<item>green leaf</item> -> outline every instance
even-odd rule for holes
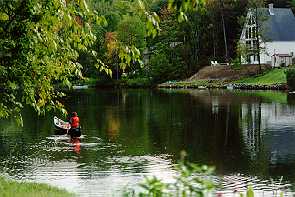
[[[248,197],[254,197],[254,192],[252,187],[250,185],[247,190],[246,195]]]
[[[282,190],[280,193],[280,197],[283,197],[284,196],[284,192]]]

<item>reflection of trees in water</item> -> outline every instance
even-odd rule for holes
[[[241,127],[244,139],[245,145],[247,148],[249,152],[251,160],[255,160],[256,159],[261,147],[261,129],[262,131],[261,124],[261,104],[262,103],[258,102],[256,103],[252,103],[242,104],[241,123]]]
[[[219,102],[220,97],[208,94],[198,93],[194,94],[167,94],[159,93],[159,110],[157,110],[157,116],[152,118],[150,121],[152,128],[156,128],[157,132],[150,132],[151,138],[156,141],[157,147],[163,145],[167,148],[167,152],[171,152],[176,155],[183,149],[189,153],[189,157],[195,162],[199,162],[213,164],[218,166],[219,170],[234,169],[238,168],[239,166],[232,163],[232,159],[237,159],[237,162],[245,162],[241,153],[242,146],[238,120],[239,109],[234,105],[230,105],[230,100],[225,103],[223,101]],[[166,102],[160,103],[161,100],[165,100]]]
[[[77,94],[73,94],[69,100],[68,107],[79,109],[76,111],[80,111],[80,116],[82,124],[83,119],[86,124],[82,127],[87,133],[89,135],[101,137],[117,143],[127,144],[126,148],[128,153],[141,154],[149,153],[150,145],[148,134],[147,120],[149,116],[149,109],[151,101],[151,91],[131,90],[117,89],[119,90],[100,90],[84,91]]]
[[[267,103],[257,102],[255,103],[242,104],[242,108],[241,121],[242,130],[246,145],[250,151],[252,155],[250,156],[254,159],[259,151],[261,151],[263,145],[262,141],[264,136],[268,134],[269,135],[273,136],[272,130],[279,128],[279,130],[284,130],[287,126],[291,127],[295,125],[293,122],[295,119],[293,118],[294,114],[294,107],[283,104],[275,103]]]
[[[294,143],[295,137],[294,133],[295,127],[295,117],[294,119],[295,110],[294,106],[288,104],[273,102],[265,102],[262,100],[256,100],[258,101],[245,104],[242,104],[241,123],[241,131],[243,135],[244,142],[252,163],[251,171],[264,176],[283,176],[290,177],[287,179],[294,179],[294,173],[290,166],[294,167],[295,155],[294,153],[295,149]]]
[[[120,128],[120,122],[119,117],[114,115],[113,110],[109,109],[108,108],[105,112],[106,124],[106,130],[108,138],[111,142],[115,142],[119,134]]]
[[[294,107],[288,105],[275,102],[270,102],[269,99],[265,102],[263,97],[259,96],[254,92],[242,92],[239,97],[239,94],[225,91],[189,91],[190,95],[201,105],[198,109],[198,113],[203,117],[196,117],[197,131],[197,135],[193,139],[199,145],[194,145],[193,153],[198,154],[195,158],[202,157],[203,161],[207,162],[213,159],[215,165],[219,168],[229,169],[233,171],[239,170],[241,172],[259,174],[265,176],[270,176],[270,169],[269,165],[272,163],[272,159],[275,155],[272,153],[273,149],[283,149],[274,144],[278,139],[273,132],[276,132],[273,127],[279,128],[280,130],[284,129],[287,125],[295,128],[294,118],[289,117],[295,115]],[[286,143],[292,143],[292,140],[288,140],[288,135],[284,134],[282,138],[289,142]],[[204,129],[208,129],[205,135],[202,135]],[[198,148],[202,150],[201,153],[197,153]],[[212,150],[206,150],[207,145]],[[271,95],[277,96],[274,91]],[[265,139],[265,135],[268,135],[268,140]]]

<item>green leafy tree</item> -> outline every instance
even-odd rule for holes
[[[137,16],[133,16],[128,15],[124,16],[122,21],[118,24],[118,27],[116,31],[118,34],[118,40],[125,45],[130,46],[134,46],[142,51],[146,48],[145,35],[146,31],[144,22]]]
[[[55,88],[55,84],[61,84],[67,87],[71,86],[70,77],[82,77],[81,71],[82,67],[77,61],[79,55],[78,51],[86,51],[96,38],[92,31],[91,25],[95,23],[98,24],[103,22],[103,18],[98,17],[92,13],[84,0],[70,0],[66,1],[54,0],[43,1],[35,0],[13,0],[11,1],[0,1],[0,13],[1,17],[0,30],[0,88],[1,92],[0,109],[0,117],[6,117],[19,110],[25,104],[32,106],[39,114],[43,113],[47,110],[63,107],[59,100],[63,93]],[[104,66],[100,68],[107,70]]]
[[[105,17],[108,25],[103,28],[99,27],[101,31],[95,36],[99,38],[94,47],[98,52],[97,56],[103,59],[103,63],[111,68],[113,78],[119,79],[122,72],[126,72],[133,71],[140,68],[142,64],[142,57],[141,53],[145,49],[147,36],[156,36],[159,30],[159,20],[156,14],[149,11],[149,3],[155,0],[135,1],[120,1],[90,1],[90,3],[97,13]],[[89,55],[84,54],[81,59],[83,63],[84,69],[88,76],[99,74],[93,71],[94,63],[95,63]]]

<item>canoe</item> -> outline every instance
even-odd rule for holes
[[[70,138],[79,137],[81,136],[81,129],[80,127],[76,128],[71,128],[71,124],[68,122],[66,122],[60,119],[55,116],[54,117],[54,123],[55,127],[59,130],[56,131],[59,131],[54,133],[58,134],[62,134],[60,135],[66,134],[68,134],[72,137]]]
[[[57,129],[60,129],[65,131],[65,132],[70,129],[71,129],[71,126],[69,122],[66,122],[60,119],[55,116],[54,117],[54,124]]]

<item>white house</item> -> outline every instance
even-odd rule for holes
[[[287,66],[293,63],[294,65],[295,57],[295,17],[291,9],[287,8],[273,8],[273,4],[269,4],[269,8],[258,8],[257,10],[253,9],[248,11],[245,24],[240,38],[240,42],[246,46],[248,50],[247,55],[242,56],[242,63],[257,64],[258,62],[258,54],[254,52],[255,48],[257,52],[257,38],[256,33],[259,32],[260,58],[260,64],[268,64],[274,67]],[[256,26],[256,16],[258,16],[258,21]],[[255,31],[258,26],[259,31]]]

